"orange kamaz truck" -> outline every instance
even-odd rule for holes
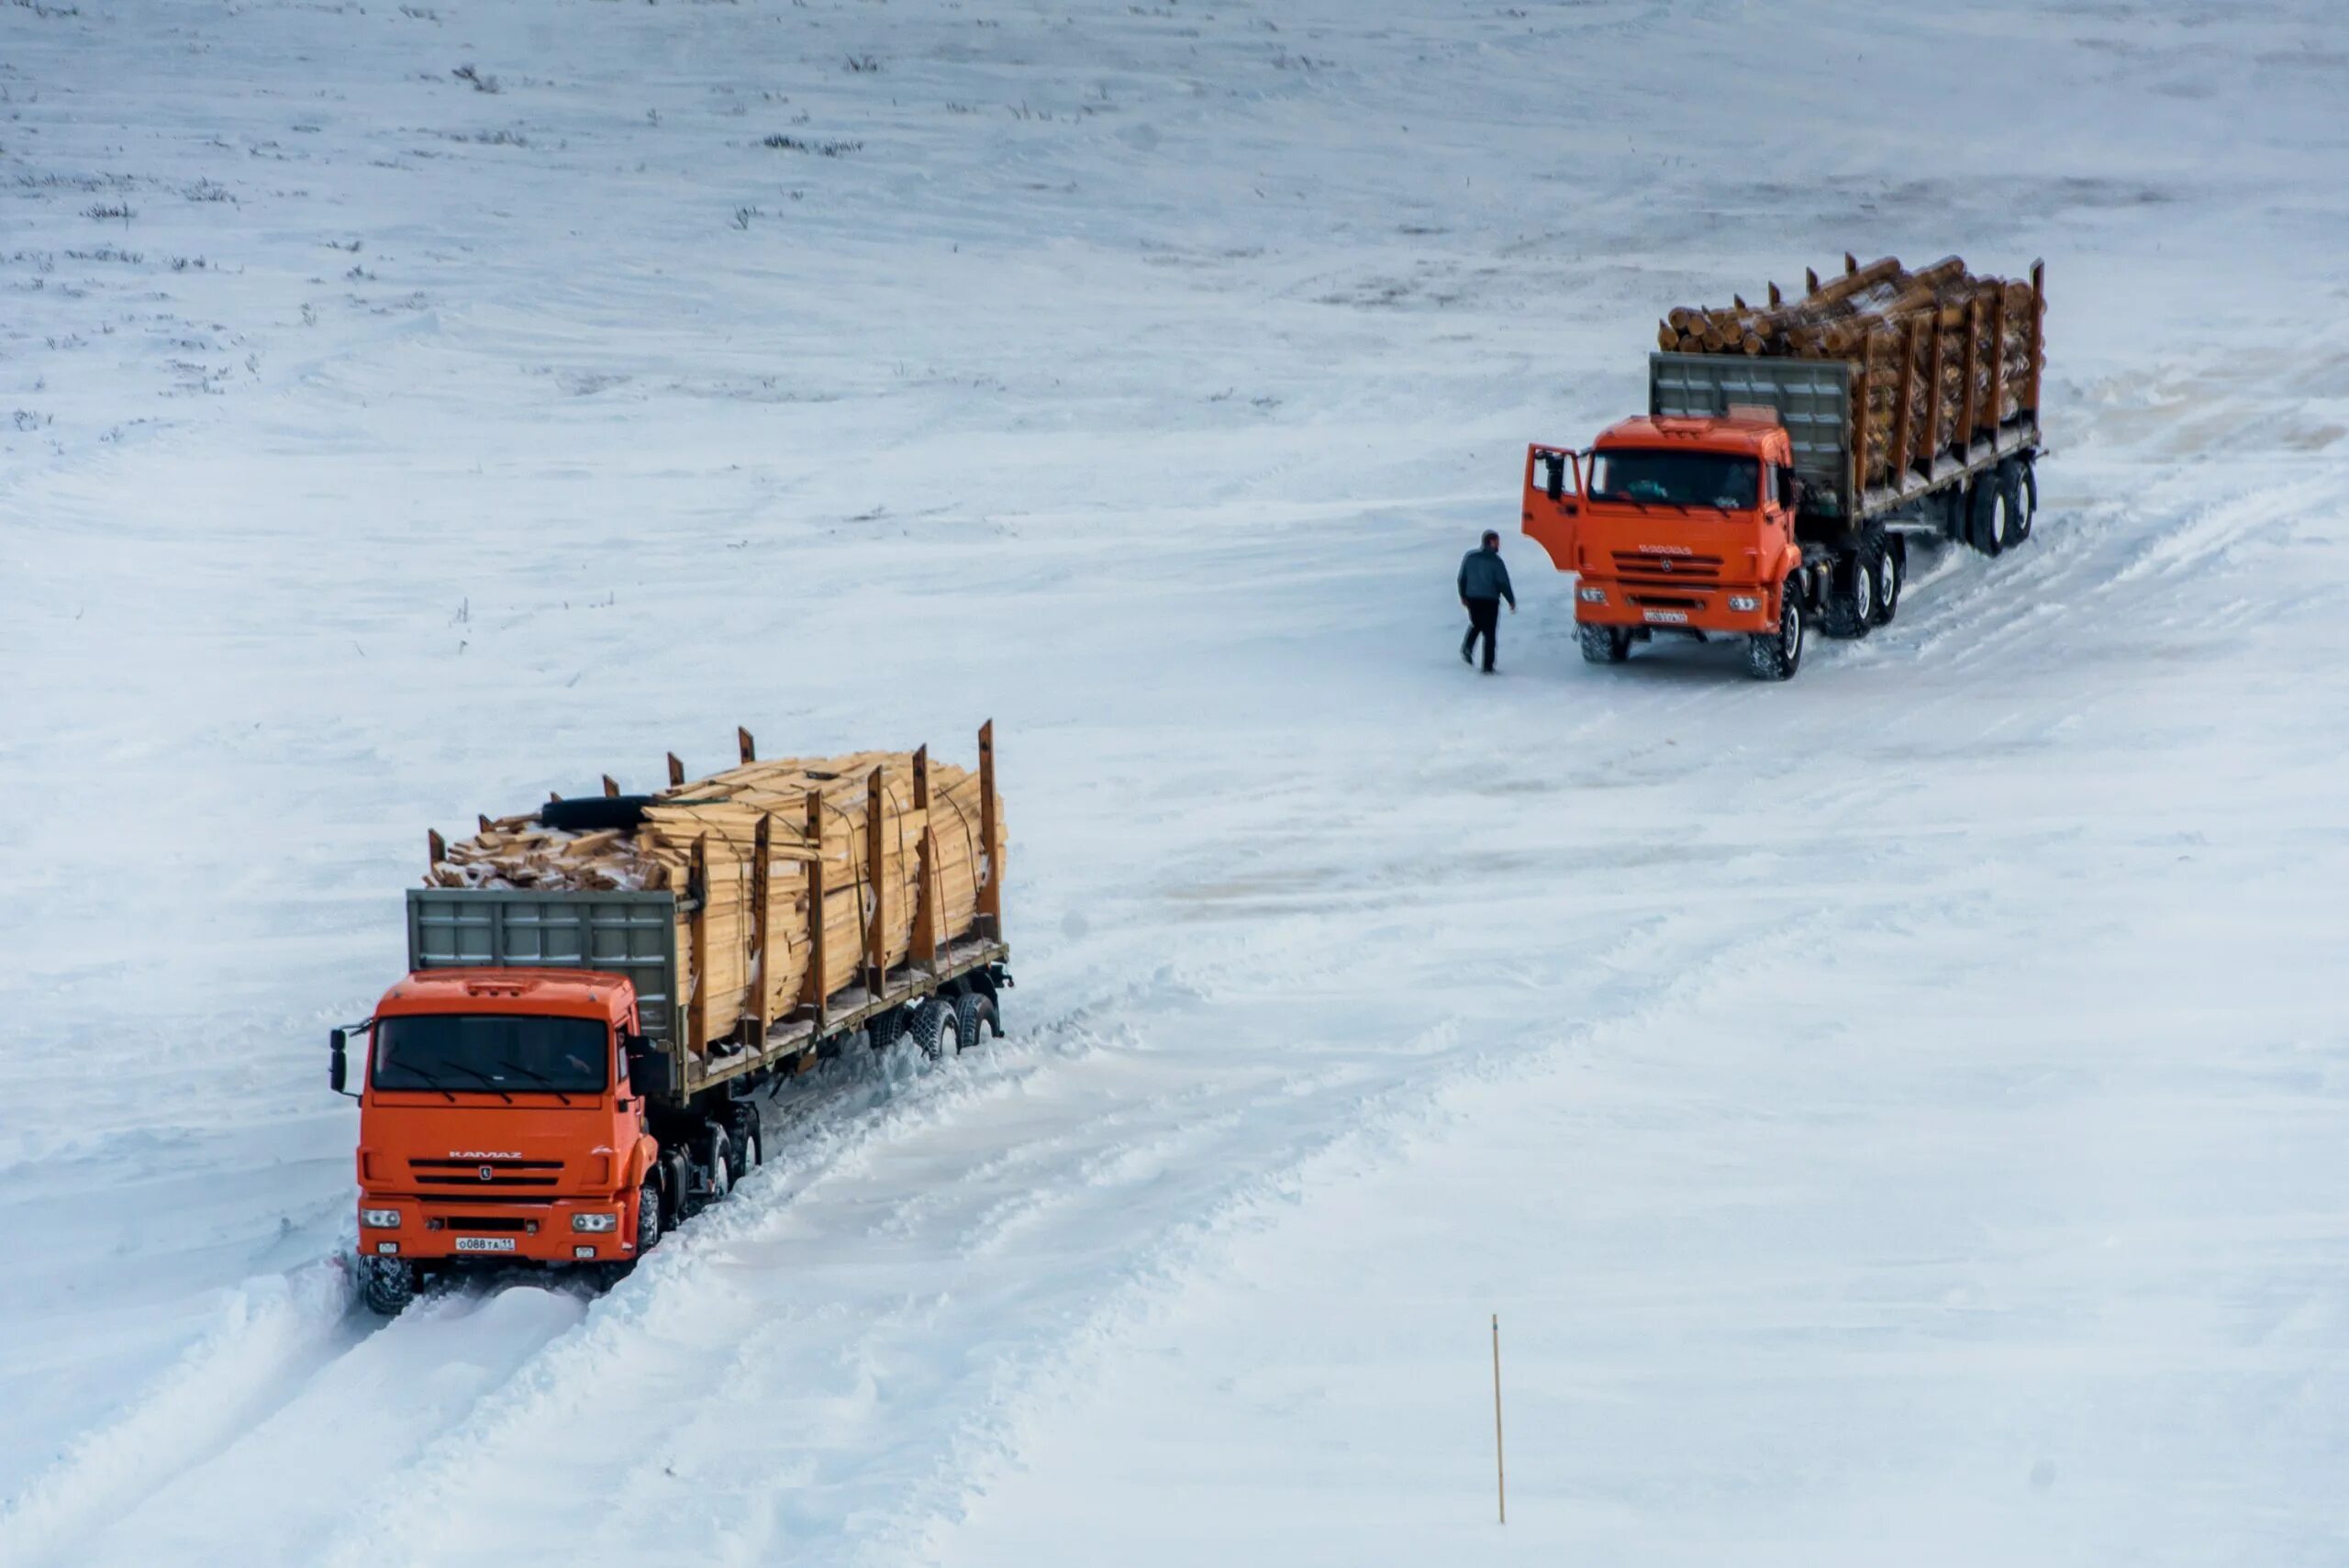
[[[1892,379],[1865,347],[1852,359],[1770,357],[1751,336],[1747,353],[1652,353],[1647,413],[1608,428],[1587,450],[1532,445],[1524,468],[1522,528],[1575,582],[1577,639],[1587,662],[1615,665],[1658,635],[1740,644],[1751,675],[1783,681],[1798,673],[1809,627],[1839,638],[1862,638],[1898,612],[1913,539],[1952,539],[1994,556],[2029,539],[2036,509],[2043,269],[2032,267],[2026,328],[2004,330],[1977,300],[1957,308],[1927,302],[1904,332],[1869,328],[1912,373]],[[1997,345],[2019,342],[2012,367]]]
[[[1009,951],[1003,939],[999,858],[986,855],[968,929],[899,954],[886,943],[878,896],[885,855],[901,839],[919,849],[934,840],[903,823],[876,787],[865,841],[875,858],[828,889],[822,854],[807,861],[794,896],[820,910],[835,896],[865,912],[831,938],[860,937],[852,983],[827,995],[817,985],[783,1016],[710,1027],[689,999],[710,942],[752,940],[759,928],[739,918],[741,890],[696,882],[661,891],[426,886],[406,893],[407,971],[362,1023],[330,1033],[330,1086],[359,1100],[357,1284],[368,1308],[395,1315],[431,1280],[479,1266],[532,1264],[618,1275],[762,1161],[767,1136],[756,1095],[850,1049],[881,1049],[906,1039],[935,1057],[1000,1036]],[[998,844],[991,726],[980,734],[981,843]],[[579,801],[583,820],[608,834],[653,796]],[[918,876],[913,928],[935,929],[930,878]],[[813,974],[824,974],[825,920],[812,922]]]

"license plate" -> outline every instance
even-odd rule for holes
[[[1687,623],[1688,617],[1685,611],[1649,609],[1643,612],[1644,618],[1648,623],[1678,625]]]
[[[511,1237],[482,1237],[462,1236],[455,1239],[455,1249],[462,1252],[510,1252],[516,1250],[516,1242]]]

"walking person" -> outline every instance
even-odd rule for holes
[[[1494,673],[1498,615],[1504,598],[1513,615],[1517,608],[1508,569],[1499,553],[1499,535],[1489,529],[1483,534],[1480,548],[1466,554],[1460,568],[1457,585],[1461,602],[1469,614],[1470,627],[1460,651],[1464,662],[1474,663],[1473,651],[1479,637],[1484,639],[1483,673]]]

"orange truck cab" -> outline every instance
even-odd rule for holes
[[[1787,593],[1802,594],[1802,551],[1796,539],[1795,480],[1789,435],[1767,412],[1720,417],[1641,417],[1617,423],[1585,453],[1536,446],[1529,451],[1523,525],[1561,570],[1577,574],[1575,617],[1581,641],[1607,662],[1620,662],[1633,643],[1663,631],[1699,637],[1773,635],[1779,628]]]
[[[359,1239],[362,1289],[378,1310],[396,1310],[426,1277],[472,1262],[505,1262],[625,1266],[658,1230],[660,1200],[650,1097],[666,1085],[667,1059],[642,1050],[634,987],[626,976],[592,971],[483,968],[414,972],[385,993],[369,1023],[360,1100]],[[333,1086],[342,1089],[349,1072],[347,1031],[337,1030],[332,1044]]]

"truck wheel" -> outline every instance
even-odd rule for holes
[[[905,1032],[904,1008],[892,1008],[875,1016],[867,1022],[866,1030],[870,1048],[876,1052],[886,1051]]]
[[[995,1005],[991,999],[977,992],[965,992],[955,1002],[955,1048],[958,1052],[975,1047],[986,1038],[987,1028],[994,1020]]]
[[[2004,519],[2000,517],[2001,495],[1997,471],[1990,471],[1977,475],[1969,486],[1968,495],[1966,540],[1976,550],[1986,556],[1996,557],[2003,548]]]
[[[940,1057],[953,1036],[956,1026],[954,1003],[943,998],[932,998],[918,1006],[907,1033],[925,1056],[933,1060]]]
[[[690,1169],[688,1162],[683,1151],[673,1149],[662,1151],[661,1158],[664,1203],[659,1218],[664,1231],[674,1231],[684,1221],[689,1213]]]
[[[2001,462],[1998,470],[2001,495],[2006,513],[2006,526],[2001,543],[2005,549],[2018,548],[2031,537],[2033,508],[2026,490],[2036,486],[2027,486],[2024,465],[2011,458]]]
[[[1886,539],[1880,559],[1877,600],[1875,620],[1877,625],[1889,624],[1895,617],[1905,583],[1905,541],[1896,535]]]
[[[1800,606],[1791,581],[1783,589],[1780,630],[1776,633],[1751,633],[1747,645],[1748,672],[1757,680],[1785,681],[1792,678],[1800,665],[1805,632]]]
[[[748,1102],[738,1102],[729,1113],[727,1126],[733,1166],[733,1179],[736,1184],[763,1162],[763,1129],[757,1110]]]
[[[1583,623],[1576,628],[1582,655],[1586,662],[1597,664],[1622,663],[1628,659],[1631,644],[1631,635],[1626,629]]]
[[[1620,627],[1577,627],[1574,631],[1583,644],[1583,659],[1590,664],[1618,664],[1631,657],[1631,632]]]
[[[400,1258],[373,1256],[361,1259],[359,1284],[362,1301],[369,1310],[384,1318],[395,1317],[413,1301],[417,1288],[417,1273],[415,1264]]]
[[[635,1255],[640,1258],[656,1246],[663,1234],[661,1195],[657,1181],[648,1180],[640,1186],[638,1196],[639,1206],[635,1234]]]
[[[1823,616],[1823,628],[1830,636],[1850,639],[1864,638],[1876,622],[1881,558],[1879,545],[1865,539],[1860,546],[1837,559]]]

